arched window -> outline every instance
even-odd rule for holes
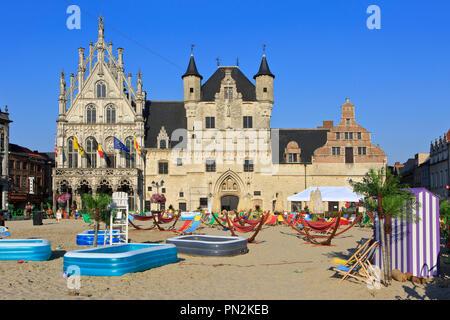
[[[86,113],[87,123],[90,124],[96,123],[96,110],[95,106],[89,105],[87,108]]]
[[[125,144],[129,151],[125,153],[126,164],[126,168],[135,168],[136,166],[136,150],[134,146],[134,139],[131,137],[130,137],[125,140]]]
[[[78,150],[74,149],[74,141],[73,137],[68,139],[68,167],[71,168],[77,168],[78,166]]]
[[[300,161],[300,157],[301,151],[299,147],[297,142],[294,141],[290,141],[285,149],[285,161],[288,163],[299,163]]]
[[[106,96],[106,84],[103,82],[98,82],[97,85],[96,89],[97,91],[97,98],[105,98]]]
[[[90,137],[86,139],[86,154],[87,164],[87,168],[96,168],[97,166],[97,143],[95,139],[96,138]]]
[[[106,123],[111,124],[116,123],[116,110],[114,106],[110,105],[106,107]]]

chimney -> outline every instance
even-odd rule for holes
[[[322,126],[318,126],[319,129],[332,129],[334,125],[334,124],[333,120],[323,120],[323,124]]]

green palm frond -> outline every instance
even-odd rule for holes
[[[90,194],[83,194],[83,210],[91,217],[89,218],[95,219],[95,212],[97,208],[99,212],[99,221],[109,223],[110,215],[110,210],[109,206],[112,201],[112,197],[107,194],[95,194],[94,196]]]

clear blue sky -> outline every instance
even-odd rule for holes
[[[388,0],[313,0],[279,1],[247,0],[221,2],[208,0],[174,1],[119,1],[113,0],[35,1],[25,0],[20,2],[4,1],[0,2],[0,67],[0,106],[8,105],[11,119],[11,142],[42,151],[54,151],[54,139],[58,106],[59,73],[63,67],[67,75],[76,72],[79,47],[88,47],[90,41],[97,41],[97,18],[101,12],[105,19],[105,39],[113,42],[114,48],[123,47],[126,72],[136,73],[141,67],[145,89],[152,100],[182,100],[182,76],[187,66],[191,43],[195,44],[195,56],[199,72],[207,79],[216,69],[216,57],[220,57],[222,65],[234,65],[237,57],[242,71],[251,79],[258,69],[262,52],[262,44],[267,44],[267,55],[270,68],[275,75],[275,104],[272,116],[272,128],[315,128],[325,120],[339,121],[341,105],[348,96],[356,107],[356,120],[372,133],[373,142],[385,149],[389,164],[405,161],[417,152],[429,152],[429,142],[450,129],[450,26],[449,22],[450,0]],[[81,7],[81,30],[68,30],[66,26],[67,8],[72,3]],[[381,30],[369,30],[366,26],[367,6],[375,4],[381,7]]]

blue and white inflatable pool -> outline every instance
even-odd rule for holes
[[[123,244],[71,251],[64,254],[63,271],[70,276],[74,274],[92,276],[120,276],[128,273],[132,273],[142,271],[172,263],[176,263],[178,261],[176,245],[170,244],[155,244],[136,243],[132,244]]]
[[[22,260],[27,261],[44,261],[49,259],[51,255],[51,245],[49,241],[45,239],[5,239],[0,241],[0,260],[11,260],[18,261]]]
[[[77,245],[82,246],[89,246],[93,245],[95,233],[94,230],[87,230],[77,235]],[[100,230],[102,231],[98,231],[98,237],[97,244],[100,245],[106,244],[110,244],[110,235],[108,231],[106,234],[106,242],[104,242],[105,240],[105,230]],[[115,243],[119,243],[119,231],[117,230],[113,230],[113,238],[112,242]]]

